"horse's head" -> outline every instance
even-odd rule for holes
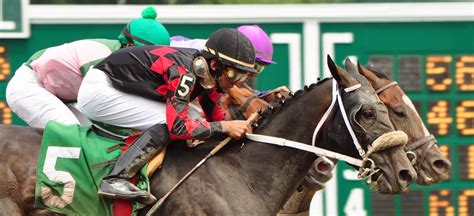
[[[407,138],[405,133],[398,131],[394,131],[393,126],[389,119],[387,109],[377,96],[374,90],[368,81],[360,74],[356,70],[347,72],[335,64],[329,56],[328,59],[328,65],[332,75],[337,82],[343,105],[346,110],[348,121],[353,130],[353,140],[354,144],[350,148],[346,148],[347,154],[363,158],[362,170],[369,168],[369,182],[373,182],[381,193],[403,193],[408,191],[408,186],[416,177],[416,173],[411,164],[404,151]],[[351,142],[351,138],[341,134],[347,134],[347,129],[340,126],[344,125],[342,114],[336,114],[328,127],[328,135],[331,142],[338,143],[346,143]],[[380,171],[374,170],[376,166]]]
[[[443,156],[436,144],[436,140],[428,131],[411,101],[401,88],[394,82],[387,77],[384,73],[377,69],[369,66],[368,68],[362,67],[359,63],[358,68],[359,72],[366,77],[377,92],[380,98],[384,103],[388,110],[390,119],[396,130],[404,131],[408,135],[409,141],[406,147],[406,151],[414,151],[416,161],[415,168],[418,174],[417,183],[425,185],[430,185],[444,180],[448,178],[451,167],[451,162]],[[356,67],[354,64],[350,63],[349,67]]]
[[[226,96],[222,99],[222,104],[226,111],[227,112],[226,116],[232,119],[246,119],[253,113],[259,110],[263,109],[269,105],[267,102],[255,96],[254,92],[244,87],[233,86],[233,87],[229,89]]]

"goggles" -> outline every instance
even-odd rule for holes
[[[258,61],[255,62],[255,67],[254,67],[255,69],[257,74],[260,74],[265,68],[268,64]]]
[[[228,80],[233,83],[239,83],[245,81],[248,77],[248,73],[234,68],[232,67],[227,67],[224,69],[224,73]]]

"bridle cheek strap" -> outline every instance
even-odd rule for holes
[[[405,149],[407,152],[415,150],[425,145],[425,146],[421,154],[420,153],[420,158],[417,162],[416,168],[419,169],[420,169],[423,163],[427,156],[427,152],[435,145],[436,145],[436,141],[435,137],[431,134],[427,136],[414,142],[407,144],[406,148]]]
[[[347,116],[337,84],[337,83],[333,78],[332,93],[332,98],[331,103],[329,107],[326,111],[321,119],[318,123],[313,133],[312,142],[312,146],[316,146],[316,143],[315,143],[317,135],[322,126],[326,121],[333,109],[336,101],[338,101],[338,104],[345,124],[350,134],[353,141],[354,146],[357,148],[359,154],[363,159],[365,156],[365,152],[358,141],[353,129],[350,124],[350,122]],[[347,92],[350,92],[356,90],[361,87],[360,83],[355,85],[344,89],[346,93]]]

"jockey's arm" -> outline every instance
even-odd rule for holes
[[[221,96],[222,95],[215,90],[212,90],[209,94],[201,96],[198,96],[198,100],[205,114],[208,121],[221,121],[225,119],[225,111],[222,106],[220,102]]]
[[[188,110],[190,102],[173,96],[167,106],[166,115],[166,119],[171,139],[175,140],[178,139],[184,140],[189,139],[193,139],[206,140],[217,134],[225,133],[235,139],[240,139],[246,134],[244,133],[252,131],[248,127],[246,121],[237,120],[229,121],[220,121],[210,122],[203,120],[193,120],[188,117]]]
[[[231,137],[238,139],[244,136],[245,132],[249,131],[246,121],[219,121],[224,119],[223,110],[218,102],[220,97],[219,93],[215,92],[215,91],[203,96],[200,100],[204,110],[209,113],[208,118],[217,121],[210,122],[206,120],[194,120],[188,117],[188,112],[190,101],[190,95],[196,84],[194,75],[188,74],[184,74],[179,78],[179,82],[172,81],[171,83],[177,83],[176,86],[172,85],[170,86],[174,88],[174,93],[169,100],[168,98],[166,113],[166,120],[171,139],[182,139],[180,140],[193,139],[206,140],[217,134],[227,133]],[[215,107],[207,107],[212,105],[213,103]]]
[[[196,77],[191,74],[184,74],[177,78],[180,82],[171,81],[172,85],[169,86],[174,89],[174,93],[167,101],[166,116],[166,120],[171,139],[176,140],[182,140],[193,139],[206,140],[218,133],[222,133],[222,127],[220,122],[211,122],[204,120],[196,120],[189,118],[188,111],[191,101],[190,103],[191,94],[196,84]]]

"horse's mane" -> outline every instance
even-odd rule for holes
[[[329,78],[325,78],[320,80],[318,80],[318,82],[310,84],[309,86],[305,85],[304,88],[299,90],[292,94],[290,94],[290,97],[272,102],[263,112],[262,110],[260,115],[261,117],[257,123],[258,124],[254,124],[254,129],[256,129],[260,128],[270,122],[270,119],[280,111],[284,105],[288,105],[288,104],[293,102],[296,99],[316,88],[318,86],[327,81],[332,79],[330,76]]]

